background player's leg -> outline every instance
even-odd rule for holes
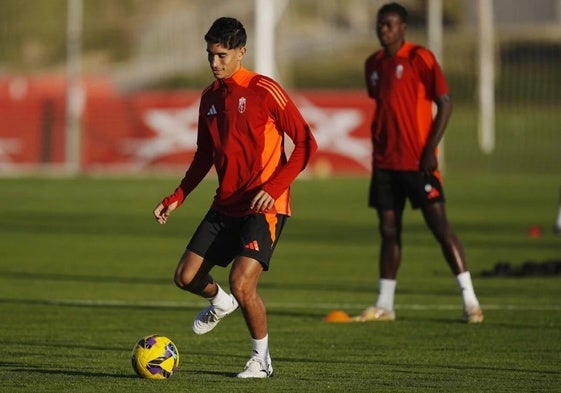
[[[470,274],[467,268],[463,247],[461,243],[449,225],[446,215],[444,203],[438,202],[427,205],[422,208],[423,216],[427,225],[439,243],[445,258],[455,277],[461,291],[464,309],[464,320],[469,323],[479,323],[483,321],[483,315],[477,298],[475,294]]]

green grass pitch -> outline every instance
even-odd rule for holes
[[[249,338],[240,311],[226,318],[212,333],[199,337],[189,332],[192,319],[205,302],[174,287],[171,276],[183,247],[206,210],[216,184],[214,179],[206,180],[164,226],[158,226],[150,214],[156,203],[176,186],[177,178],[80,178],[76,179],[0,178],[0,390],[4,392],[370,392],[561,392],[561,277],[489,278],[480,274],[502,260],[512,264],[561,258],[561,236],[553,233],[560,184],[558,175],[451,175],[445,179],[449,219],[465,247],[476,290],[487,317],[483,325],[466,325],[461,322],[461,302],[456,283],[418,213],[408,208],[405,223],[403,260],[396,295],[397,319],[394,323],[328,324],[321,319],[330,311],[341,308],[353,315],[376,300],[378,239],[375,212],[366,207],[367,178],[302,179],[293,184],[293,216],[288,222],[272,262],[271,271],[264,274],[259,288],[268,308],[271,350],[276,376],[269,380],[252,381],[235,379],[251,353]],[[181,357],[180,370],[167,381],[149,381],[136,377],[130,365],[130,352],[137,339],[151,333],[166,335],[177,344]],[[527,228],[535,223],[544,229],[541,238],[528,237]],[[226,287],[227,269],[214,270],[214,277]]]

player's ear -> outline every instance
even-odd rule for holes
[[[238,59],[240,60],[245,56],[246,52],[246,47],[241,47],[240,49],[239,47],[238,54]]]

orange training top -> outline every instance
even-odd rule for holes
[[[281,86],[270,78],[250,71],[242,67],[232,77],[215,81],[203,91],[199,111],[197,150],[191,163],[180,185],[174,194],[180,205],[185,198],[200,182],[214,165],[218,176],[219,184],[211,208],[229,216],[241,216],[254,213],[250,208],[251,200],[260,190],[264,190],[275,199],[274,208],[266,212],[291,215],[289,186],[300,172],[304,169],[311,156],[318,148],[310,128],[293,102]],[[295,147],[288,161],[284,149],[284,134],[293,141]]]
[[[377,51],[366,60],[365,67],[366,86],[369,96],[375,100],[375,108],[372,126],[373,166],[384,169],[415,171],[419,170],[420,158],[433,124],[433,103],[437,97],[448,94],[448,86],[440,66],[431,51],[406,41],[394,57],[381,50]]]

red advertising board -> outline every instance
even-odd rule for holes
[[[125,94],[116,90],[110,82],[103,78],[91,78],[82,83],[83,97],[80,136],[80,166],[83,171],[123,170],[130,171],[154,170],[169,167],[187,167],[196,148],[197,117],[200,91],[144,91]],[[33,78],[13,77],[0,79],[0,173],[47,166],[61,166],[65,163],[66,85],[63,78],[47,76]],[[291,91],[290,94],[311,126],[318,143],[318,152],[310,164],[310,169],[320,174],[343,173],[367,173],[370,168],[371,147],[369,131],[372,109],[372,103],[363,91],[319,91]]]

